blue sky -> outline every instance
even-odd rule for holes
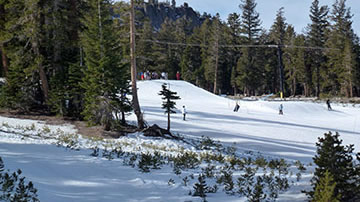
[[[281,7],[285,7],[285,16],[288,23],[294,25],[297,33],[302,33],[307,24],[310,23],[309,15],[309,11],[312,1],[313,0],[256,0],[257,6],[256,10],[260,13],[260,17],[262,21],[262,26],[268,30],[273,23],[276,15],[277,10]],[[213,15],[219,13],[222,19],[226,20],[228,14],[233,12],[242,13],[238,6],[241,0],[176,0],[177,6],[182,5],[186,2],[197,11],[201,13],[205,12],[209,13]],[[353,27],[355,31],[359,36],[360,32],[360,0],[347,0],[347,7],[351,7],[351,13],[354,15],[352,19],[353,21]],[[335,0],[320,0],[320,5],[327,5],[331,8]],[[158,0],[161,1],[166,1],[164,0]]]
[[[276,15],[277,10],[283,6],[285,11],[285,16],[288,23],[294,25],[297,32],[302,33],[307,24],[310,23],[309,14],[310,7],[312,3],[312,0],[256,0],[257,6],[256,10],[260,13],[260,17],[262,21],[262,26],[268,30],[273,23]],[[242,13],[238,6],[241,0],[176,0],[178,6],[186,2],[193,8],[201,13],[205,12],[215,14],[218,12],[223,20],[226,20],[228,14],[233,12]],[[359,36],[360,32],[360,0],[346,0],[347,7],[351,7],[351,13],[354,15],[352,19],[353,21],[353,27],[355,31]],[[320,0],[320,5],[328,5],[330,9],[335,0]]]

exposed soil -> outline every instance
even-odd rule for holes
[[[2,116],[10,118],[14,118],[34,120],[43,121],[47,124],[52,125],[58,125],[69,124],[74,125],[77,130],[78,134],[85,136],[92,137],[118,138],[125,135],[129,132],[135,132],[135,128],[124,128],[124,132],[118,132],[104,131],[102,127],[100,126],[93,126],[89,127],[85,121],[83,121],[73,120],[67,117],[65,117],[45,115],[38,113],[28,113],[24,114],[17,111],[11,110],[6,110],[2,109],[1,111],[0,109],[0,116]]]

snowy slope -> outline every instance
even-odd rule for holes
[[[333,105],[334,111],[328,111],[325,103],[298,102],[262,101],[240,101],[240,108],[239,112],[233,112],[235,101],[214,95],[189,83],[181,81],[165,81],[170,85],[170,89],[178,93],[181,98],[177,103],[179,110],[184,104],[187,108],[188,114],[188,121],[182,121],[180,111],[176,114],[172,116],[172,131],[193,136],[200,137],[203,135],[230,143],[237,142],[240,149],[258,151],[273,156],[279,156],[284,158],[300,160],[310,163],[315,151],[315,144],[320,136],[329,131],[333,132],[338,131],[345,144],[355,144],[356,151],[360,151],[360,108],[351,106]],[[157,93],[161,90],[161,86],[164,80],[156,80],[154,81],[142,81],[138,83],[141,106],[145,114],[145,119],[151,124],[156,123],[166,128],[166,117],[161,108],[161,98]],[[281,102],[284,107],[284,116],[278,115],[278,108]],[[135,116],[131,118],[135,121]]]
[[[180,133],[186,137],[199,138],[204,135],[221,141],[225,144],[231,145],[234,141],[239,150],[244,152],[249,151],[260,152],[265,156],[285,158],[289,160],[300,160],[305,163],[310,162],[315,153],[315,141],[327,131],[339,131],[344,144],[355,144],[356,151],[360,151],[360,127],[359,123],[360,108],[351,106],[333,105],[334,111],[328,111],[325,103],[295,102],[240,101],[240,112],[232,112],[236,101],[217,96],[184,81],[166,81],[170,86],[171,90],[177,92],[182,99],[176,102],[179,110],[185,104],[188,112],[187,120],[183,121],[180,113],[172,115],[171,124],[172,131]],[[41,201],[61,202],[66,201],[194,201],[202,200],[187,195],[189,190],[181,186],[181,179],[174,175],[172,169],[168,167],[148,173],[141,173],[135,168],[125,166],[116,159],[110,161],[99,157],[90,156],[89,144],[81,139],[81,151],[76,151],[54,146],[50,135],[46,141],[35,137],[27,138],[13,134],[12,131],[0,132],[0,155],[3,159],[7,168],[13,171],[20,167],[27,179],[32,180],[39,191],[39,197]],[[146,121],[150,124],[157,124],[166,128],[167,121],[166,116],[161,108],[161,98],[158,94],[164,81],[159,79],[151,81],[142,81],[138,82],[140,104],[145,114]],[[119,142],[127,142],[127,150],[136,151],[145,144],[152,144],[175,150],[181,147],[191,150],[191,147],[167,140],[142,139],[135,134],[127,138],[120,138]],[[34,125],[34,130],[44,130],[44,123],[35,121],[12,119],[0,117],[0,130],[7,131],[5,125],[9,125],[19,131],[20,126],[30,128]],[[309,175],[304,180],[281,197],[283,201],[303,201],[307,198],[300,191],[308,186]],[[207,201],[241,201],[245,200],[235,196],[231,197],[220,191],[214,195],[210,194]],[[72,126],[48,126],[51,131],[61,130],[71,133],[76,132]],[[281,102],[284,106],[284,116],[278,115],[278,107]],[[169,186],[168,181],[171,177],[176,181],[175,185]],[[130,115],[129,120],[135,122],[135,115]]]

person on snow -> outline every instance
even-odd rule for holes
[[[329,111],[332,110],[330,103],[330,102],[329,98],[326,102],[327,106]]]
[[[186,116],[187,112],[185,106],[183,106],[182,110],[183,120],[185,121]]]
[[[283,106],[284,105],[280,104],[279,109],[279,115],[283,115]]]
[[[240,105],[238,103],[237,101],[235,107],[233,111],[235,112],[239,112],[238,111],[240,107]]]
[[[178,70],[176,74],[176,79],[179,80],[180,80],[180,74]]]

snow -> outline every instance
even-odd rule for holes
[[[139,134],[133,134],[110,143],[101,143],[79,136],[78,151],[55,146],[62,134],[76,134],[75,126],[68,125],[48,125],[43,122],[0,117],[0,154],[7,169],[14,171],[20,168],[27,179],[33,181],[37,189],[40,201],[158,201],[201,201],[200,198],[192,197],[188,195],[190,187],[181,186],[181,178],[173,174],[172,167],[166,166],[159,170],[153,170],[149,173],[141,173],[136,167],[126,166],[118,159],[108,160],[104,158],[90,156],[91,149],[95,145],[101,148],[109,147],[113,144],[120,144],[125,152],[142,152],[153,151],[154,147],[161,148],[162,152],[169,154],[174,154],[185,151],[197,151],[191,145],[171,140],[164,140],[144,137]],[[232,112],[236,101],[215,95],[208,92],[184,81],[160,80],[138,82],[140,104],[144,113],[144,117],[148,124],[157,124],[165,129],[167,125],[167,117],[161,107],[162,99],[158,94],[164,82],[170,85],[171,90],[177,92],[181,99],[177,101],[177,114],[171,114],[171,130],[190,139],[197,139],[203,136],[208,136],[230,147],[234,143],[240,153],[252,152],[273,158],[284,158],[289,161],[299,160],[306,164],[311,162],[316,150],[315,142],[325,133],[338,131],[344,144],[355,144],[355,151],[360,151],[360,127],[359,123],[360,109],[357,105],[332,104],[333,111],[328,111],[325,103],[320,103],[297,101],[269,101],[239,100],[240,108],[238,112]],[[281,196],[281,201],[304,201],[307,197],[299,191],[309,187],[309,180],[312,176],[310,171],[303,176],[303,181],[295,183],[292,188]],[[244,201],[244,197],[230,196],[219,190],[216,194],[209,194],[207,201]],[[181,108],[185,104],[188,113],[186,121],[182,121]],[[278,108],[281,103],[284,107],[284,115],[278,115]],[[136,117],[132,115],[127,118],[132,122],[136,122]],[[175,180],[174,186],[167,184],[170,178]]]

